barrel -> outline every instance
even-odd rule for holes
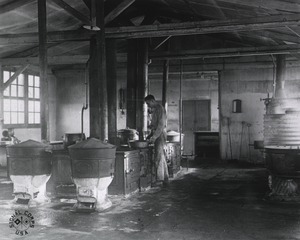
[[[9,175],[28,175],[32,176],[43,175],[50,175],[52,166],[52,155],[49,150],[49,146],[47,145],[30,139],[30,140],[25,141],[15,145],[11,145],[7,147],[6,151],[7,151],[8,164],[9,170]]]
[[[68,147],[68,149],[71,160],[72,178],[100,178],[112,176],[114,175],[115,163],[116,150],[116,146],[102,141],[94,138],[91,138]]]

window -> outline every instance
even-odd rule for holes
[[[4,95],[3,105],[4,124],[7,127],[11,126],[16,127],[38,127],[40,123],[40,80],[38,76],[31,75],[25,74],[20,74],[4,91],[3,95]],[[3,71],[3,80],[5,84],[14,73],[15,72],[9,71]]]
[[[39,124],[40,122],[40,80],[38,76],[28,75],[28,123],[31,124]]]

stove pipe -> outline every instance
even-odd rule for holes
[[[285,112],[286,95],[284,87],[285,83],[286,73],[286,56],[284,55],[277,55],[276,58],[276,77],[274,85],[274,95],[270,103],[267,107],[267,114],[284,114]]]
[[[275,98],[280,99],[286,98],[286,94],[284,88],[286,73],[286,56],[284,55],[277,55],[276,58],[276,64],[277,62],[276,70],[276,74],[275,93]]]

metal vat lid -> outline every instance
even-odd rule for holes
[[[91,138],[86,140],[70,146],[67,148],[78,149],[109,149],[116,148],[116,146],[102,141],[98,139],[94,138]]]
[[[167,132],[167,136],[179,136],[180,134],[180,133],[172,130]],[[180,135],[185,135],[183,133]]]
[[[7,146],[9,148],[45,148],[49,146],[47,145],[42,143],[31,139],[28,140],[20,143],[19,144]]]

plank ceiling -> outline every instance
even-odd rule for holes
[[[296,0],[105,0],[105,9],[106,37],[119,39],[119,52],[126,51],[124,39],[147,37],[151,39],[151,47],[150,56],[155,57],[196,57],[200,55],[221,57],[229,54],[233,55],[268,53],[291,53],[291,56],[298,58],[300,39],[300,1]],[[87,60],[89,52],[89,39],[95,32],[83,28],[83,26],[91,22],[93,9],[93,0],[47,0],[48,61],[50,65],[82,63]],[[38,64],[38,23],[37,0],[0,0],[0,60],[3,65]],[[170,51],[163,51],[162,45],[178,37],[177,45],[172,45]],[[190,49],[183,39],[187,39],[191,42],[196,43],[197,48]]]

